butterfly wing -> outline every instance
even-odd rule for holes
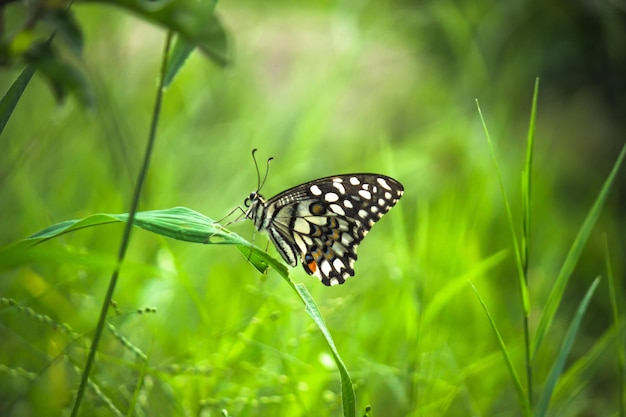
[[[342,284],[350,276],[354,276],[354,264],[357,259],[356,248],[376,222],[397,203],[403,193],[403,186],[391,177],[375,174],[349,174],[322,178],[291,188],[277,195],[266,202],[266,217],[269,221],[266,228],[273,243],[285,261],[292,266],[296,265],[299,259],[307,273],[318,277],[324,285]]]

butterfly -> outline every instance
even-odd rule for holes
[[[325,286],[343,284],[347,278],[355,275],[354,266],[357,259],[356,248],[375,223],[397,203],[403,194],[404,188],[397,180],[384,175],[368,173],[345,174],[316,179],[288,189],[267,200],[258,192],[267,178],[267,169],[262,183],[257,165],[258,187],[245,201],[245,217],[252,220],[257,230],[267,234],[281,256],[290,266],[295,267],[299,260],[307,274],[317,276]]]

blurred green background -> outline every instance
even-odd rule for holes
[[[187,206],[217,220],[242,203],[257,183],[250,151],[257,147],[259,160],[275,157],[263,193],[268,196],[317,177],[350,172],[375,172],[393,176],[405,185],[405,197],[373,230],[360,247],[355,276],[341,286],[326,288],[298,267],[291,271],[292,280],[306,284],[319,306],[355,384],[358,412],[372,405],[371,416],[518,416],[523,414],[492,329],[468,280],[476,285],[502,333],[520,374],[524,374],[524,338],[513,248],[497,174],[476,107],[478,98],[492,137],[519,236],[522,215],[521,180],[535,77],[540,77],[532,194],[529,284],[532,332],[570,247],[624,143],[626,104],[626,23],[623,3],[572,1],[351,1],[337,2],[221,1],[216,10],[229,32],[234,63],[224,70],[195,52],[166,93],[153,158],[139,210]],[[339,376],[323,339],[288,286],[273,270],[263,277],[233,247],[201,245],[172,241],[136,228],[114,297],[118,311],[108,321],[129,344],[105,330],[81,415],[221,416],[320,416],[341,415]],[[86,43],[81,67],[94,87],[98,107],[90,111],[71,98],[58,106],[46,82],[35,75],[3,132],[0,159],[0,244],[9,245],[57,222],[98,213],[127,212],[147,139],[166,31],[114,7],[80,3],[71,7],[83,28]],[[119,224],[86,229],[54,239],[17,256],[0,258],[0,411],[12,416],[69,415],[124,228]],[[534,361],[535,392],[543,386],[576,308],[595,276],[602,277],[551,403],[550,416],[624,416],[616,329],[609,299],[607,257],[618,287],[618,301],[623,309],[625,175],[622,170],[572,277],[553,327]],[[22,68],[2,68],[0,83],[4,94]],[[230,229],[252,240],[254,233],[251,222],[231,224]],[[76,334],[69,334],[47,320],[69,325]],[[147,355],[145,366],[130,346]],[[254,242],[264,247],[265,237],[257,234]],[[157,311],[137,313],[148,306]]]

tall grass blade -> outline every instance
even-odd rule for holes
[[[522,292],[523,320],[524,345],[526,369],[526,378],[528,401],[533,404],[533,357],[531,354],[531,339],[529,322],[530,308],[530,302],[528,292],[529,276],[528,278],[529,264],[529,250],[531,231],[532,181],[532,166],[534,147],[534,138],[539,86],[539,79],[537,78],[535,84],[531,110],[527,141],[527,145],[526,160],[522,176],[522,213],[521,257],[523,277],[518,275],[518,279],[524,280],[518,284]]]
[[[478,101],[476,100],[478,111],[491,152],[498,178],[502,196],[507,215],[508,222],[513,244],[519,283],[523,309],[525,313],[530,309],[529,304],[530,306],[528,291],[524,276],[521,253],[516,233],[512,214],[509,202],[507,198],[502,175],[496,155],[495,149],[491,140],[489,132]]]
[[[33,65],[27,65],[17,78],[11,85],[6,93],[0,101],[0,135],[1,135],[8,121],[24,91],[31,79],[35,71],[36,67]]]
[[[622,288],[619,289],[613,273],[612,265],[609,254],[609,245],[605,234],[604,239],[606,266],[609,285],[609,293],[615,330],[616,350],[618,366],[618,384],[619,406],[619,416],[624,417],[626,413],[626,335],[623,327],[620,310],[624,309],[620,304],[622,297],[617,294],[622,294]]]
[[[340,373],[343,410],[343,417],[353,417],[356,411],[355,396],[350,376],[340,356],[329,331],[318,308],[305,286],[301,284],[294,284],[290,278],[286,267],[283,263],[269,255],[265,251],[250,243],[235,233],[229,231],[211,219],[193,210],[183,207],[176,207],[171,209],[137,212],[133,221],[134,225],[154,233],[174,239],[195,243],[226,245],[235,245],[257,270],[264,273],[270,265],[292,287],[304,304],[307,314],[313,319],[326,341]],[[89,227],[120,222],[128,222],[129,214],[95,214],[82,219],[65,221],[42,230],[10,247],[0,251],[23,250],[64,234]]]
[[[498,342],[502,354],[513,382],[520,404],[522,407],[524,416],[528,417],[532,416],[532,410],[520,379],[516,371],[508,350],[500,332],[496,324],[485,303],[477,289],[471,282],[469,282],[472,289],[478,298],[480,303],[488,318]]]
[[[580,324],[589,304],[590,300],[596,289],[600,281],[599,277],[595,279],[583,298],[577,309],[574,317],[565,335],[565,338],[542,391],[537,405],[536,414],[537,417],[544,417],[547,413],[549,404],[555,387],[561,375],[567,358],[574,343]]]
[[[620,153],[608,177],[603,185],[601,190],[577,235],[568,253],[550,293],[547,300],[539,322],[533,345],[532,357],[535,357],[543,339],[548,332],[561,301],[566,287],[569,280],[582,251],[601,212],[615,178],[626,154],[626,143]]]
[[[307,314],[311,317],[321,332],[329,347],[340,374],[341,382],[342,404],[342,417],[356,417],[356,401],[351,379],[346,367],[341,358],[335,345],[331,335],[316,304],[307,289],[302,283],[292,285],[304,303]]]
[[[128,215],[128,220],[125,225],[118,253],[117,263],[112,273],[102,305],[99,317],[85,364],[71,413],[72,417],[77,417],[89,380],[89,376],[94,363],[101,335],[104,329],[109,306],[112,300],[121,268],[131,236],[133,221],[139,205],[139,201],[148,172],[156,138],[157,127],[160,119],[161,107],[164,91],[163,82],[169,55],[172,33],[168,32],[165,42],[158,85],[145,152],[133,194]]]

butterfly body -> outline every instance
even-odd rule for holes
[[[394,179],[383,175],[366,173],[339,175],[317,179],[291,188],[267,200],[257,191],[252,193],[245,202],[247,207],[246,217],[253,221],[257,230],[267,233],[283,259],[294,268],[299,260],[307,274],[317,276],[325,286],[341,284],[350,276],[354,276],[354,264],[357,260],[356,249],[358,245],[376,222],[397,203],[403,193],[403,186]]]

